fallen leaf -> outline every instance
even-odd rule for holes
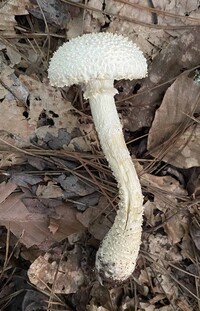
[[[1,83],[0,96],[2,99],[0,107],[0,130],[6,132],[10,133],[16,136],[15,141],[19,146],[25,146],[29,145],[29,138],[34,131],[35,127],[30,125],[24,115],[26,108],[21,105],[26,102],[28,95],[26,90],[21,83],[15,74],[13,69],[8,66],[2,61],[0,77]]]
[[[10,101],[5,99],[2,103],[1,101],[0,110],[0,120],[1,124],[0,125],[0,129],[8,132],[14,135],[21,137],[26,145],[28,144],[30,135],[33,133],[35,128],[29,124],[27,120],[23,115],[25,109],[22,107],[17,106],[15,99]]]
[[[13,172],[13,174],[11,176],[11,181],[18,186],[28,188],[30,188],[30,186],[37,185],[41,182],[42,182],[42,178],[38,176],[34,176],[34,175],[23,172],[21,173],[17,173]]]
[[[167,234],[168,238],[171,243],[175,244],[181,241],[184,236],[188,231],[189,227],[189,217],[185,212],[177,211],[177,213],[176,214],[176,210],[171,210],[167,209],[169,210],[163,215],[163,223],[164,221],[163,227],[165,231]]]
[[[0,185],[0,203],[4,202],[8,197],[8,196],[16,190],[17,186],[17,185],[9,181],[6,183],[7,182],[2,182]]]
[[[24,194],[20,193],[12,193],[5,201],[0,204],[0,224],[10,228],[10,231],[24,244],[28,247],[30,247],[35,244],[35,245],[39,245],[45,238],[49,236],[48,225],[48,220],[46,215],[38,214],[32,214],[27,210],[26,206],[22,202],[21,200]]]
[[[62,198],[63,196],[63,190],[56,184],[52,181],[49,181],[47,185],[41,185],[43,184],[38,185],[36,193],[37,197],[49,199],[47,198]]]
[[[55,179],[59,185],[60,184],[63,189],[65,190],[64,193],[64,197],[66,198],[70,198],[76,196],[85,196],[91,194],[96,190],[95,188],[80,180],[77,176],[73,175],[67,176],[63,174],[56,178]]]
[[[87,195],[83,197],[77,198],[75,202],[74,203],[74,204],[79,211],[84,211],[88,208],[92,206],[96,206],[98,204],[100,195],[99,192],[94,192],[94,193]]]
[[[53,203],[54,208],[49,209],[37,199],[33,198],[26,198],[22,192],[12,192],[16,189],[16,185],[9,182],[6,184],[4,183],[0,184],[0,224],[9,227],[10,231],[24,244],[29,247],[36,245],[42,248],[42,243],[47,242],[48,240],[49,245],[56,241],[60,241],[73,233],[85,230],[82,224],[76,218],[78,212],[71,205],[57,201]],[[52,217],[58,228],[55,234],[52,234],[49,229],[50,221]]]
[[[162,1],[162,2],[155,0],[151,6],[151,3],[144,0],[119,1],[111,0],[105,0],[105,11],[117,15],[112,18],[109,24],[108,31],[121,34],[126,35],[133,39],[136,44],[140,46],[143,52],[152,58],[162,49],[167,46],[168,42],[173,42],[174,38],[181,34],[183,30],[174,29],[167,30],[161,28],[163,27],[158,28],[159,25],[164,26],[168,25],[181,26],[190,24],[197,25],[199,24],[197,14],[197,19],[192,21],[187,17],[191,14],[199,13],[199,9],[197,3],[192,1],[189,2],[185,0],[178,7],[175,1]],[[171,17],[166,14],[157,14],[150,11],[152,7],[162,11],[164,13],[175,13],[183,16],[183,19]],[[139,24],[140,22],[152,25],[151,27]],[[142,9],[143,5],[147,10]],[[155,28],[152,26],[155,24]]]
[[[134,41],[141,49],[145,54],[153,58],[160,48],[166,46],[166,43],[171,41],[172,37],[168,33],[161,29],[153,29],[150,27],[138,24],[130,21],[131,19],[134,21],[143,22],[148,24],[152,24],[152,20],[153,16],[149,11],[139,9],[133,6],[129,5],[129,3],[123,3],[117,2],[113,0],[105,0],[105,11],[116,15],[111,21],[109,24],[108,31],[111,32],[126,35]],[[148,7],[147,1],[143,0],[139,2],[140,6],[141,5]],[[138,4],[136,0],[131,0],[131,3],[135,3]],[[120,20],[120,15],[124,17]]]
[[[170,43],[157,55],[149,66],[148,73],[148,77],[141,81],[137,82],[139,89],[135,92],[138,94],[134,95],[134,85],[131,80],[129,88],[129,93],[125,94],[125,98],[130,96],[130,98],[124,101],[123,97],[123,102],[126,108],[125,111],[125,115],[123,119],[124,127],[128,130],[133,132],[144,127],[150,127],[155,113],[156,106],[160,105],[164,94],[171,83],[170,80],[175,78],[184,71],[199,65],[199,53],[200,47],[199,32],[199,28],[197,27],[192,30],[188,30],[175,39]]]
[[[30,7],[30,1],[28,0],[22,0],[24,1],[18,0],[11,0],[7,1],[2,1],[1,3],[0,16],[0,30],[3,34],[5,36],[7,35],[12,36],[16,34],[15,31],[14,27],[16,24],[15,16],[18,15],[27,15],[28,13],[27,8]]]
[[[148,238],[147,236],[147,241],[144,241],[144,243],[147,243],[148,247],[148,251],[150,255],[154,260],[160,264],[157,268],[160,274],[163,266],[163,262],[167,264],[167,262],[177,263],[182,261],[181,260],[183,259],[181,254],[180,253],[178,248],[176,245],[172,245],[168,239],[168,237],[157,233],[158,234],[151,234]]]
[[[77,214],[77,218],[88,230],[95,238],[101,241],[111,227],[114,220],[114,213],[111,213],[111,209],[112,209],[109,203],[105,197],[101,197],[97,206],[92,207],[88,208],[85,212]],[[110,214],[109,217],[105,217],[104,213],[106,212],[106,214]]]
[[[84,275],[79,265],[79,260],[80,254],[69,254],[66,261],[63,260],[59,263],[52,259],[50,254],[46,253],[44,256],[40,256],[33,262],[29,268],[28,272],[28,276],[31,283],[35,285],[38,289],[45,290],[48,286],[53,284],[54,293],[67,294],[75,293],[78,289],[84,282]]]
[[[49,217],[50,221],[50,226],[51,226],[53,222],[55,228],[57,226],[58,229],[56,229],[56,234],[54,234],[54,238],[58,241],[60,241],[72,234],[84,231],[86,229],[85,228],[81,223],[78,218],[81,213],[77,212],[75,208],[74,208],[69,204],[59,202],[61,203],[55,208],[55,214]]]
[[[29,125],[36,128],[35,133],[37,137],[37,143],[48,147],[54,149],[59,149],[64,148],[69,146],[72,139],[77,138],[76,142],[78,147],[79,143],[78,139],[80,136],[80,150],[89,151],[91,148],[87,142],[83,137],[81,129],[81,125],[78,120],[78,111],[72,106],[70,102],[65,100],[62,96],[61,92],[57,89],[50,86],[46,80],[42,83],[37,79],[28,76],[22,75],[19,78],[21,82],[27,89],[29,93],[29,99],[30,103],[29,110]],[[73,151],[75,148],[73,146]]]
[[[0,151],[0,168],[6,168],[11,167],[16,165],[20,165],[24,164],[25,160],[22,154],[20,153],[14,153],[3,151],[5,152]]]
[[[69,14],[67,8],[67,4],[62,2],[58,0],[42,0],[39,7],[36,0],[31,2],[35,4],[28,11],[34,16],[39,19],[43,20],[45,15],[45,18],[48,24],[52,24],[56,26],[57,28],[62,29],[66,27],[69,20]]]
[[[108,17],[101,13],[102,12],[96,12],[95,10],[93,11],[86,11],[84,15],[83,31],[87,33],[94,32],[99,32],[101,28],[106,22],[107,21],[109,21]],[[98,10],[103,10],[103,0],[89,0],[87,4],[89,6],[97,9]]]
[[[193,311],[193,307],[190,306],[186,299],[185,297],[185,299],[182,297],[183,298],[177,301],[177,305],[180,309],[182,311]]]
[[[195,82],[187,73],[184,73],[178,77],[174,83],[170,86],[165,94],[164,98],[160,107],[156,112],[155,117],[149,132],[148,141],[148,151],[154,156],[178,167],[187,168],[200,165],[199,146],[200,148],[200,126],[197,125],[194,129],[191,127],[182,134],[173,139],[173,135],[178,131],[180,126],[184,123],[186,119],[190,120],[189,116],[193,117],[194,113],[199,113],[200,109],[199,100],[198,101],[200,90],[200,84]]]
[[[192,223],[190,225],[190,229],[189,231],[191,235],[193,241],[198,250],[200,250],[200,225],[197,220],[193,219]]]

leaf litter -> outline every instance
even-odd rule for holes
[[[19,5],[18,1],[1,2],[0,16],[4,16],[0,23],[0,102],[0,221],[3,234],[1,251],[2,267],[0,287],[1,307],[16,302],[24,311],[33,307],[43,307],[47,300],[49,310],[117,310],[180,311],[197,310],[199,306],[199,203],[199,70],[199,9],[197,1],[140,1],[133,0],[79,1],[22,1]],[[113,223],[118,202],[116,184],[103,157],[92,121],[87,101],[83,101],[81,93],[76,87],[60,89],[51,88],[46,73],[49,58],[54,50],[65,40],[87,32],[117,32],[128,36],[138,44],[149,59],[149,76],[141,81],[120,81],[115,84],[119,92],[116,97],[117,105],[130,151],[138,157],[132,156],[142,183],[145,209],[142,245],[135,272],[129,281],[115,288],[106,288],[99,284],[94,271],[95,253],[101,241]],[[13,277],[17,277],[28,273],[29,279],[37,288],[25,287],[25,296],[9,299],[15,292],[12,286],[4,288],[4,284],[15,284]],[[28,263],[29,268],[22,268],[21,261]],[[41,305],[37,304],[37,297],[41,298]],[[45,296],[39,296],[38,288]],[[10,253],[9,242],[14,251]],[[28,284],[26,276],[23,281]]]

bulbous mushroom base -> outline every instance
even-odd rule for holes
[[[119,210],[115,219],[113,226],[109,231],[103,240],[98,251],[96,255],[96,268],[99,278],[100,282],[115,283],[120,283],[128,279],[134,271],[139,251],[141,238],[142,228],[141,226],[142,222],[142,206],[139,215],[134,214],[133,216],[131,210],[129,216],[127,223],[122,221],[127,215],[127,211]]]

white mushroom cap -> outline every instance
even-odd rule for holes
[[[135,44],[126,37],[110,33],[94,33],[90,34],[87,34],[73,39],[63,44],[54,54],[50,62],[48,73],[51,84],[58,87],[69,86],[73,84],[86,84],[93,79],[103,80],[138,79],[145,77],[147,73],[147,64],[142,52]]]

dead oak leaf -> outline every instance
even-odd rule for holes
[[[60,203],[55,209],[55,214],[49,217],[49,223],[48,227],[49,229],[54,235],[57,241],[60,241],[72,234],[86,230],[85,229],[85,227],[81,223],[78,218],[81,213],[79,212],[69,204],[65,203]]]
[[[29,280],[37,287],[43,290],[49,286],[53,284],[54,293],[59,293],[66,294],[75,293],[78,289],[84,282],[84,275],[77,262],[77,260],[74,260],[73,256],[68,255],[67,261],[62,260],[59,264],[54,260],[52,262],[50,254],[46,253],[44,256],[40,256],[33,262],[29,268],[28,273]]]
[[[108,31],[115,33],[116,32],[125,35],[134,40],[134,41],[142,50],[146,54],[153,57],[157,54],[159,50],[166,46],[173,38],[169,33],[162,29],[154,29],[150,27],[138,24],[140,23],[147,23],[151,25],[154,21],[153,19],[158,17],[154,14],[154,16],[150,11],[137,8],[130,4],[139,4],[144,6],[148,8],[148,4],[146,0],[142,0],[138,1],[136,0],[132,0],[126,3],[122,3],[114,0],[105,0],[105,8],[106,12],[117,15],[113,17],[109,24]],[[130,21],[131,19],[134,21],[138,21],[139,23],[134,23]],[[121,19],[117,17],[120,15],[124,17]]]
[[[37,214],[31,214],[21,200],[24,194],[20,193],[12,193],[5,201],[0,204],[0,224],[10,228],[10,231],[23,243],[28,247],[30,247],[35,244],[38,245],[45,239],[43,238],[49,235],[48,227],[47,229],[48,221],[45,215]]]
[[[182,73],[168,89],[160,107],[156,112],[155,117],[149,132],[148,141],[148,151],[154,156],[178,167],[187,168],[200,165],[199,147],[200,145],[200,127],[198,124],[195,128],[190,127],[185,131],[183,130],[179,135],[177,134],[190,118],[189,116],[193,117],[194,113],[199,113],[200,109],[199,99],[200,89],[200,84],[196,82],[186,73]]]
[[[148,69],[149,74],[143,81],[139,81],[139,86],[140,88],[136,95],[137,96],[132,96],[134,90],[132,86],[133,81],[129,87],[129,93],[125,95],[130,98],[126,100],[126,113],[123,122],[126,129],[133,132],[144,127],[150,127],[152,123],[155,112],[156,106],[161,104],[164,94],[169,86],[168,82],[178,76],[184,70],[199,66],[199,52],[200,48],[199,31],[199,27],[186,31],[170,43],[167,42],[167,47],[162,49],[162,50],[153,60]],[[165,116],[167,120],[170,116]],[[123,87],[124,89],[124,82]]]
[[[82,231],[84,228],[76,218],[77,211],[69,205],[58,201],[54,209],[50,213],[47,207],[43,206],[43,208],[37,209],[40,202],[34,198],[24,198],[24,194],[21,192],[12,193],[16,189],[16,185],[9,182],[6,184],[4,183],[0,184],[0,224],[10,228],[11,232],[24,244],[28,247],[35,245],[40,246],[45,241],[49,241],[50,244],[56,241],[60,241],[73,233]],[[57,229],[55,234],[52,234],[49,229],[49,225],[51,217],[57,222],[58,229]],[[25,205],[28,204],[28,207]]]
[[[47,117],[52,119],[54,127],[57,131],[61,128],[67,128],[70,133],[75,127],[78,127],[77,120],[77,116],[75,116],[75,110],[70,102],[66,101],[62,96],[60,91],[55,88],[51,87],[48,83],[42,82],[31,77],[21,75],[19,78],[24,85],[25,85],[29,92],[30,109],[29,114],[29,123],[36,126],[38,124],[39,118],[42,112],[46,113]]]
[[[163,217],[162,216],[164,222],[163,227],[165,231],[167,234],[169,241],[173,244],[175,244],[181,241],[185,234],[188,232],[189,228],[189,217],[183,212],[181,210],[176,213],[174,212],[176,211],[168,210]]]
[[[35,132],[37,139],[52,149],[68,148],[74,150],[85,151],[89,151],[91,148],[84,137],[82,127],[79,121],[79,112],[74,108],[70,102],[65,100],[62,95],[60,90],[50,86],[46,80],[43,83],[40,81],[31,77],[21,75],[19,79],[27,89],[29,93],[29,124],[37,128]]]
[[[6,131],[16,136],[21,137],[24,141],[28,143],[29,139],[28,139],[33,132],[34,130],[34,126],[30,125],[27,120],[23,115],[24,111],[24,108],[22,107],[17,106],[17,104],[15,100],[11,100],[11,101],[5,99],[1,104],[0,107],[0,129],[4,131]]]

